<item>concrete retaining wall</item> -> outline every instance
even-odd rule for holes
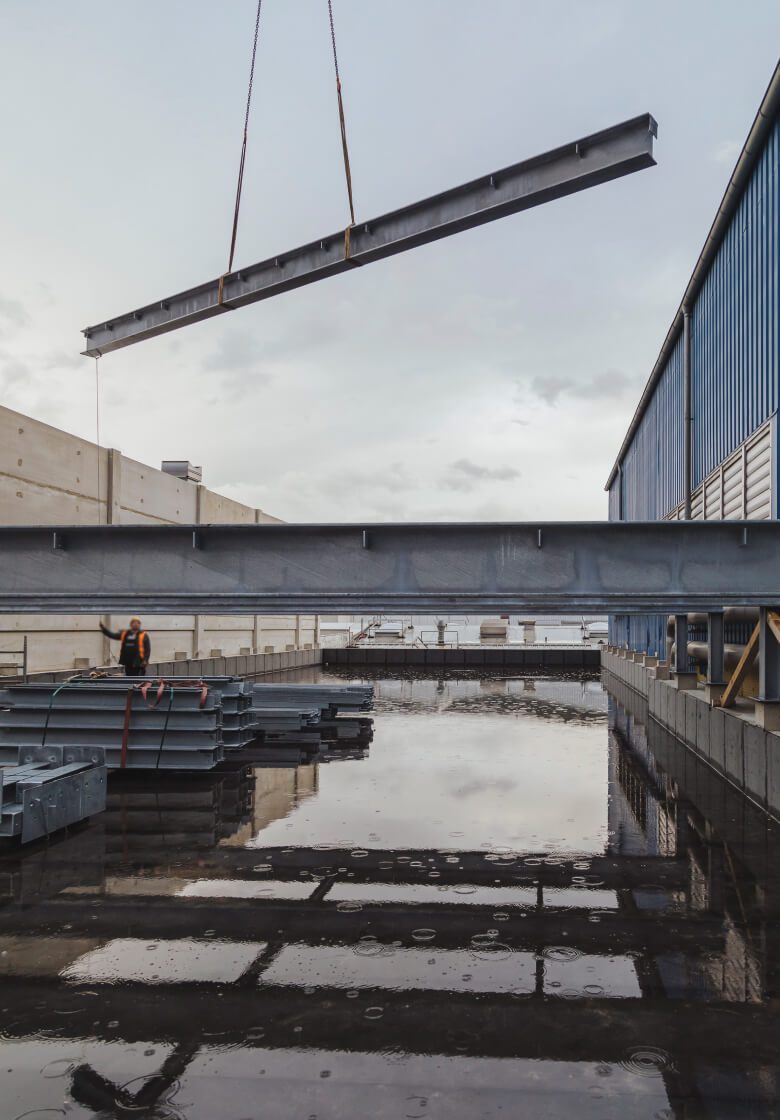
[[[0,406],[0,525],[154,524],[165,523],[275,523],[278,519],[209,490],[203,485],[175,477],[124,456],[117,450],[104,448]],[[189,616],[146,616],[143,621],[152,636],[154,657],[164,660],[201,658],[218,649],[223,656],[263,653],[270,647],[276,653],[319,643],[318,624],[313,616],[254,617]],[[68,669],[115,663],[118,647],[101,636],[95,615],[0,615],[0,666],[19,663],[23,636],[28,636],[28,663],[31,671]],[[113,616],[104,620],[115,631],[127,625],[127,616]]]
[[[654,667],[643,664],[645,658],[606,650],[602,656],[602,669],[646,699],[648,716],[659,723],[715,770],[759,805],[780,818],[780,735],[757,727],[749,712],[712,707],[699,689],[678,690],[673,682],[656,678]]]
[[[282,673],[295,669],[318,666],[322,663],[322,651],[318,649],[303,649],[276,653],[155,662],[148,666],[148,676],[168,678],[196,678],[212,676],[260,676]],[[31,679],[37,682],[55,682],[64,680],[73,675],[73,669],[32,674]]]

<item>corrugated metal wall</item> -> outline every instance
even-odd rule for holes
[[[609,638],[610,644],[666,658],[666,639],[667,617],[661,614],[627,615],[611,616],[609,620]]]
[[[779,480],[777,438],[749,438],[777,412],[780,391],[780,124],[777,120],[692,309],[692,336],[693,488],[701,487],[697,515],[705,516],[705,479],[712,490],[714,472],[724,465],[718,479],[720,510],[711,493],[712,516],[762,517],[777,516]],[[667,517],[683,500],[683,350],[681,333],[623,462],[623,501],[620,509],[620,474],[615,477],[609,493],[609,519],[652,520]],[[666,618],[657,615],[615,616],[610,619],[610,642],[644,652],[665,653]],[[740,510],[732,509],[729,458],[746,443],[741,471]],[[766,494],[766,473],[771,481],[771,494]]]
[[[780,368],[780,120],[773,128],[692,311],[693,487],[697,486],[774,414],[778,408]],[[647,520],[665,517],[683,500],[683,351],[681,333],[623,462],[623,516],[627,520]],[[610,491],[610,519],[619,518],[619,480],[616,476]]]
[[[778,300],[780,296],[780,121],[775,124],[721,246],[698,295],[692,313],[693,346],[692,385],[693,413],[693,482],[694,488],[708,475],[778,408],[779,333],[778,324]]]
[[[681,335],[662,374],[653,396],[646,409],[636,434],[623,462],[623,519],[628,520],[658,520],[683,499],[683,344]],[[617,477],[613,489],[620,485]]]

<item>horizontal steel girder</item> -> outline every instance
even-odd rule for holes
[[[86,356],[100,355],[316,281],[577,192],[653,165],[653,139],[657,132],[656,122],[648,113],[377,218],[350,227],[348,239],[344,231],[182,292],[85,330]]]
[[[363,901],[357,911],[343,911],[327,899],[323,903],[231,898],[228,906],[220,899],[142,897],[114,897],[72,901],[58,900],[32,907],[4,907],[0,917],[1,935],[40,936],[65,926],[71,936],[85,937],[177,939],[199,937],[199,931],[211,928],[219,940],[237,942],[278,940],[290,944],[355,944],[367,933],[385,943],[400,942],[409,950],[420,948],[413,934],[420,929],[435,929],[437,948],[469,948],[475,933],[488,927],[498,904],[385,904]],[[540,909],[519,907],[502,900],[501,938],[516,951],[528,951],[540,945],[564,944],[597,955],[640,950],[656,954],[724,950],[726,938],[721,917],[647,911],[626,914],[620,911],[599,911],[599,922],[592,922],[594,908]],[[42,967],[37,954],[31,954],[37,970]],[[17,975],[22,975],[22,964],[17,964]]]
[[[773,1068],[777,1060],[776,1011],[773,1003],[708,1003],[697,1000],[594,997],[567,999],[507,994],[361,987],[356,998],[346,999],[343,988],[320,987],[313,991],[291,986],[232,987],[221,984],[100,984],[98,1000],[85,993],[96,991],[93,984],[78,985],[48,978],[18,981],[6,976],[3,987],[3,1033],[8,1038],[40,1037],[83,1040],[102,1039],[115,1043],[180,1042],[182,1035],[210,1042],[216,1037],[220,1047],[297,1050],[352,1051],[356,1053],[427,1054],[603,1063],[624,1061],[631,1052],[656,1048],[671,1055],[675,1063],[699,1063],[707,1070],[719,1063],[724,1070]],[[384,1007],[380,1019],[365,1018],[367,1007]],[[88,1013],[94,1003],[100,1015]]]
[[[93,613],[140,611],[176,614],[401,613],[451,612],[622,613],[709,611],[728,605],[771,605],[780,602],[780,521],[714,522],[593,522],[334,525],[288,525],[0,527],[0,613],[36,612]]]

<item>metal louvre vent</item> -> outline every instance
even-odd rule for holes
[[[698,486],[691,496],[691,517],[695,520],[768,520],[772,515],[773,420],[770,420],[760,428]],[[665,520],[676,520],[684,518],[684,504],[673,508],[666,516]]]
[[[746,517],[750,519],[767,519],[771,518],[772,494],[772,457],[771,426],[767,425],[760,434],[746,445],[746,476],[745,501]]]
[[[723,485],[723,518],[729,520],[741,519],[743,514],[743,463],[741,454],[732,458],[722,467]]]

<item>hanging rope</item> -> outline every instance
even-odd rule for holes
[[[248,130],[258,39],[262,0],[258,0],[252,52],[251,57],[250,72],[246,105],[242,144],[238,176],[228,266],[226,275],[232,271],[236,244],[242,189],[246,155]],[[222,301],[222,278],[220,278],[220,304]]]
[[[96,434],[97,456],[97,520],[99,525],[101,522],[101,509],[100,505],[101,497],[101,473],[100,464],[101,454],[100,431],[100,405],[99,382],[99,359],[100,355],[96,355],[95,360],[95,391],[96,413]],[[106,521],[108,521],[108,507],[106,513]]]
[[[345,174],[350,214],[350,226],[345,232],[345,256],[350,257],[350,228],[355,225],[355,217],[352,180],[348,148],[345,119],[335,33],[332,0],[328,0],[328,9],[333,56],[337,91],[339,118],[341,134]]]

